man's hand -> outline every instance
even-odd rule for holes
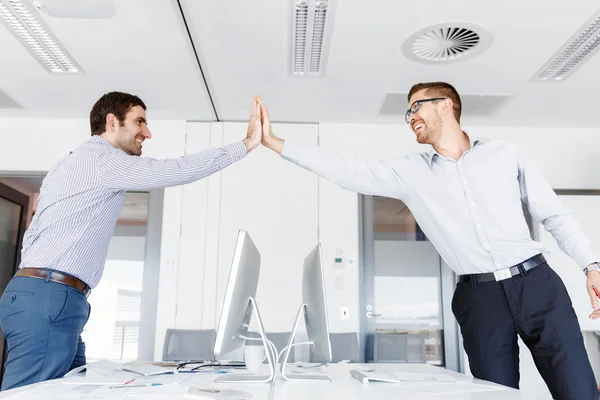
[[[246,147],[247,152],[250,152],[256,148],[261,142],[263,133],[262,129],[261,120],[261,107],[258,101],[260,97],[255,96],[253,100],[252,105],[249,123],[248,125],[247,136],[243,141]]]
[[[594,290],[594,288],[600,292],[600,272],[596,271],[588,271],[587,274],[587,284],[586,284],[591,301],[592,307],[595,310],[589,317],[594,320],[600,318],[600,306],[598,296]]]
[[[258,101],[260,105],[261,112],[262,126],[262,130],[263,134],[262,139],[262,144],[265,146],[278,153],[281,153],[283,146],[284,141],[273,134],[271,126],[271,122],[267,107],[263,103],[259,96]]]

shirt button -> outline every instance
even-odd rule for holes
[[[463,182],[465,185],[469,183],[467,182],[469,181],[465,180]]]
[[[481,224],[477,224],[476,227],[477,229],[481,229]]]
[[[470,204],[470,206],[474,206],[474,202],[472,201],[468,204]]]

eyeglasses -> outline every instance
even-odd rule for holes
[[[445,100],[447,98],[429,98],[431,99],[427,99],[419,100],[415,101],[406,112],[405,116],[405,120],[407,124],[409,122],[409,118],[411,114],[414,114],[419,110],[421,103],[437,101],[441,100]]]

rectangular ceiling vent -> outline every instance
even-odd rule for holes
[[[13,34],[30,52],[41,64],[48,72],[58,74],[79,74],[83,72],[81,68],[72,58],[56,38],[52,35],[43,22],[38,13],[32,6],[28,0],[0,0],[0,21],[4,23]]]
[[[325,68],[333,15],[333,0],[294,0],[294,5],[292,23],[291,64],[291,72],[292,76],[323,76]]]
[[[564,45],[535,75],[531,80],[539,82],[558,82],[563,81],[594,54],[598,50],[600,43],[600,10],[596,15],[567,41]]]

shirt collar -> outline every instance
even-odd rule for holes
[[[430,167],[432,166],[434,157],[435,156],[443,157],[438,153],[432,145],[431,144],[430,148],[426,154],[428,156],[426,157]],[[483,143],[484,141],[480,138],[473,137],[468,135],[467,133],[463,131],[463,132],[469,139],[471,149],[472,149],[479,143]]]
[[[112,146],[108,140],[99,135],[93,135],[89,140],[90,143],[104,145],[108,145]]]

